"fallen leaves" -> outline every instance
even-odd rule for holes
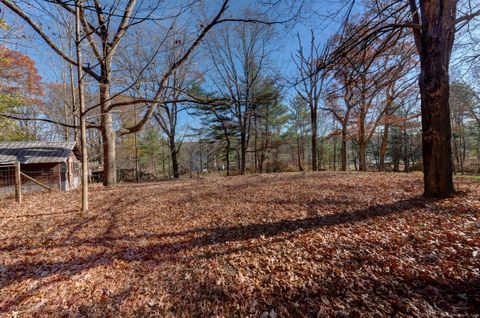
[[[456,185],[462,192],[456,198],[429,202],[421,198],[421,179],[419,175],[336,173],[323,172],[302,174],[292,173],[225,178],[211,178],[140,184],[124,184],[115,189],[96,188],[91,194],[92,211],[87,214],[78,213],[79,192],[28,194],[20,205],[7,198],[0,202],[0,315],[24,317],[130,316],[301,317],[421,316],[426,317],[451,316],[475,316],[480,310],[480,231],[477,225],[480,218],[480,186],[473,181],[462,181]]]

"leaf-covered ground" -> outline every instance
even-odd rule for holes
[[[421,198],[422,183],[420,175],[335,173],[279,174],[224,178],[212,178],[141,184],[124,184],[115,189],[91,188],[91,211],[85,215],[78,213],[79,192],[32,194],[25,195],[23,204],[15,204],[11,198],[0,200],[0,317],[50,317],[117,317],[121,316],[160,317],[378,317],[390,316],[405,317],[480,316],[480,223],[480,183],[469,180],[458,181],[456,185],[460,193],[453,199],[428,201]]]

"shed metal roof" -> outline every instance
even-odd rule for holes
[[[62,142],[31,141],[30,141],[17,141],[13,142],[0,142],[0,164],[5,163],[9,163],[18,161],[23,164],[40,163],[50,163],[65,162],[70,154],[74,149],[76,144],[74,141]]]

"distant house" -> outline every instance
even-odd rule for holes
[[[0,192],[11,192],[11,189],[14,185],[14,175],[12,172],[12,164],[16,162],[20,162],[21,171],[31,177],[52,189],[59,189],[63,191],[67,191],[78,187],[80,183],[80,154],[75,142],[15,141],[17,142],[0,142]],[[22,191],[38,191],[43,189],[38,185],[24,177],[22,179]]]

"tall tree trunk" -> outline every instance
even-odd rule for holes
[[[70,124],[70,119],[68,111],[68,106],[66,100],[66,98],[64,98],[63,101],[64,121],[65,123]],[[70,128],[66,127],[64,127],[64,139],[65,141],[69,141],[70,135]],[[67,91],[66,84],[66,77],[63,72],[63,80],[65,84],[64,83],[63,89],[66,96],[66,89]]]
[[[238,150],[236,150],[236,154],[237,164],[238,171],[241,171],[241,158],[240,154]]]
[[[171,138],[169,138],[169,145],[170,153],[172,164],[172,168],[173,178],[178,179],[179,177],[179,169],[177,156],[178,152],[176,148],[175,138],[173,137]]]
[[[454,40],[455,30],[456,8],[457,1],[449,0],[426,0],[419,2],[422,15],[420,58],[421,68],[419,82],[421,97],[422,123],[422,139],[424,182],[424,196],[443,198],[453,195],[454,191],[452,167],[451,129],[449,102],[449,63]]]
[[[318,170],[317,163],[317,114],[316,109],[311,109],[311,126],[312,130],[311,135],[311,150],[312,164],[311,162],[312,167],[312,171],[316,171]]]
[[[227,139],[227,145],[225,150],[226,162],[226,175],[229,176],[230,174],[230,141],[231,140]]]
[[[76,92],[74,82],[74,75],[73,68],[71,64],[68,65],[69,71],[70,83],[71,101],[70,99],[71,105],[71,110],[72,122],[74,126],[77,126],[77,116],[76,116],[79,112],[76,105]],[[74,137],[74,141],[81,143],[81,140],[79,140],[79,131],[78,127],[73,129]]]
[[[453,170],[454,175],[455,174],[459,171],[456,170],[458,169],[457,165],[460,166],[460,157],[458,146],[458,141],[456,137],[454,136],[452,144],[452,150],[453,154],[452,161],[454,157],[456,162],[456,163],[454,162],[452,166]]]
[[[337,162],[337,139],[334,135],[333,140],[333,170],[335,171],[337,170],[336,166]]]
[[[393,171],[395,172],[399,172],[399,168],[400,162],[401,152],[403,148],[401,144],[403,141],[402,142],[401,132],[397,133],[395,139],[393,139],[392,144],[392,151]]]
[[[297,162],[299,171],[303,171],[304,170],[302,165],[301,154],[301,150],[300,137],[297,137]]]
[[[164,149],[163,142],[159,145],[161,146],[162,156],[162,171],[164,179],[166,177],[165,160],[165,154]]]
[[[322,170],[324,166],[324,140],[321,136],[320,141],[319,153],[318,160],[318,170]]]
[[[246,173],[246,150],[247,146],[246,135],[244,131],[243,130],[240,134],[240,145],[241,149],[240,154],[241,155],[240,162],[240,173],[241,175],[245,175]]]
[[[88,160],[87,145],[86,122],[84,111],[85,111],[83,84],[83,79],[81,42],[80,21],[80,8],[83,4],[82,0],[76,1],[75,15],[76,35],[75,42],[77,61],[77,71],[78,91],[79,105],[80,127],[81,149],[81,172],[82,200],[82,212],[87,212],[89,208],[88,205]],[[73,89],[71,94],[74,94]]]
[[[344,123],[342,123],[342,131],[341,150],[341,171],[346,171],[347,169],[347,125],[344,121]]]
[[[358,152],[358,149],[355,149],[355,144],[353,140],[352,139],[351,146],[351,153],[353,157],[354,168],[356,172],[357,170],[358,172],[357,160],[357,156],[354,154]]]
[[[367,171],[366,149],[366,141],[362,138],[363,139],[359,141],[359,170],[362,171]]]
[[[403,146],[402,155],[402,159],[404,163],[404,172],[408,173],[409,171],[409,166],[410,150],[409,137],[408,137],[406,125],[405,124],[402,128],[402,148]]]
[[[466,150],[466,146],[465,135],[463,131],[463,129],[461,126],[460,145],[460,164],[461,174],[463,175],[465,172],[465,168]]]
[[[254,118],[254,163],[255,167],[254,167],[256,172],[261,172],[259,173],[263,172],[261,170],[259,171],[258,168],[258,159],[259,161],[258,154],[258,144],[257,146],[258,138],[257,119],[257,115],[255,115]]]
[[[153,155],[151,159],[153,163],[154,178],[156,179],[158,178],[157,169],[156,159]]]
[[[388,140],[389,124],[385,124],[384,127],[379,153],[379,166],[378,170],[381,171],[385,171],[385,157],[387,146]]]
[[[110,85],[108,76],[104,74],[102,77],[102,84],[100,84],[100,101],[102,114],[101,115],[101,133],[102,131],[104,173],[103,183],[105,186],[112,187],[116,186],[117,181],[116,174],[116,162],[115,158],[116,152],[115,137],[115,133],[113,129],[113,123],[112,114],[109,109],[110,101],[110,96],[109,89]]]
[[[477,136],[477,162],[476,173],[479,174],[480,172],[480,150],[479,152],[480,148],[480,134],[478,135]]]
[[[140,181],[139,166],[138,153],[137,136],[137,132],[135,132],[134,134],[134,138],[135,156],[135,174],[136,182],[138,182]],[[153,162],[154,164],[154,161]]]
[[[366,156],[367,148],[367,142],[365,136],[365,119],[366,115],[362,108],[360,115],[359,130],[358,142],[359,160],[359,170],[362,171],[367,171],[367,160]]]
[[[265,159],[265,153],[266,152],[262,151],[260,156],[259,163],[259,173],[263,173],[264,169],[263,168],[266,157]]]

